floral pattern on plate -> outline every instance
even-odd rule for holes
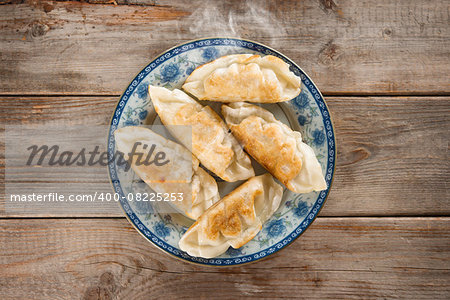
[[[180,88],[188,76],[199,66],[224,55],[240,53],[246,53],[278,56],[290,65],[292,71],[302,79],[302,91],[300,95],[288,102],[279,104],[292,128],[300,131],[305,142],[313,148],[322,167],[328,187],[331,185],[335,163],[335,138],[329,112],[320,93],[306,74],[291,61],[280,53],[256,42],[227,38],[212,38],[189,42],[167,51],[154,60],[138,74],[122,95],[112,118],[108,142],[108,151],[114,152],[113,132],[118,128],[131,125],[150,124],[155,115],[148,94],[148,84],[163,86],[170,89]],[[186,224],[182,224],[169,214],[158,213],[151,204],[134,201],[121,200],[120,203],[131,223],[150,241],[165,251],[182,259],[192,262],[211,265],[235,265],[258,260],[276,252],[290,243],[306,230],[320,210],[328,194],[328,190],[306,194],[297,194],[285,189],[281,206],[270,220],[269,219],[255,238],[239,249],[230,249],[219,257],[210,259],[189,256],[178,248],[178,241],[187,229]],[[131,172],[127,172],[113,163],[109,165],[110,176],[115,192],[123,195],[128,193],[151,192],[150,188]]]

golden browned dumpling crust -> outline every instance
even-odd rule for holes
[[[235,136],[241,143],[249,154],[279,180],[290,190],[297,193],[308,193],[314,191],[320,191],[326,189],[327,187],[321,166],[312,148],[303,142],[300,132],[292,130],[292,129],[276,119],[272,113],[262,107],[242,102],[237,102],[226,105],[222,105],[222,112],[229,127]]]
[[[278,208],[280,204],[283,192],[282,186],[276,183],[271,175],[267,173],[263,175],[251,178],[208,209],[197,220],[186,232],[182,237],[179,243],[181,249],[191,255],[208,258],[215,257],[223,253],[230,247],[237,248],[241,247],[255,237],[257,233],[261,230],[262,224],[268,220]]]
[[[269,55],[262,57],[258,55],[246,54],[235,54],[221,57],[209,63],[202,65],[196,69],[191,74],[186,80],[183,86],[184,90],[201,100],[217,101],[222,102],[236,102],[243,101],[263,103],[272,103],[288,101],[294,98],[300,94],[301,86],[301,79],[289,70],[289,65],[279,58]]]
[[[228,127],[218,114],[208,106],[202,105],[182,91],[176,89],[172,91],[162,87],[149,86],[149,92],[153,105],[163,124],[166,125],[171,134],[176,138],[195,155],[205,167],[224,180],[231,182],[247,179],[255,175],[250,159],[234,136],[230,133]],[[169,125],[185,125],[181,128],[175,128]]]
[[[253,157],[264,167],[268,170],[285,185],[299,174],[302,166],[301,157],[298,152],[295,141],[289,140],[282,138],[284,134],[277,124],[263,124],[262,119],[256,116],[250,116],[242,121],[239,125],[230,125],[230,128],[235,136],[242,144],[247,152]]]

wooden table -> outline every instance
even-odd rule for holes
[[[11,124],[42,124],[69,120],[75,124],[107,124],[120,94],[137,72],[159,53],[177,44],[199,37],[223,35],[236,36],[256,40],[280,50],[295,61],[311,76],[323,93],[333,116],[337,139],[338,159],[333,188],[324,208],[308,231],[286,249],[260,262],[233,268],[209,268],[183,263],[164,254],[138,234],[121,214],[91,216],[75,215],[32,218],[20,215],[0,217],[0,299],[61,299],[229,298],[247,296],[257,298],[361,298],[446,299],[450,298],[450,212],[448,187],[449,177],[450,79],[450,4],[447,0],[389,1],[385,0],[259,1],[194,1],[89,0],[85,1],[34,1],[0,0],[0,64],[0,126]],[[4,144],[2,144],[1,175],[4,180]]]

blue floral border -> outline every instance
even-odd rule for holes
[[[236,265],[251,262],[263,258],[280,250],[288,245],[307,229],[319,212],[329,192],[331,185],[335,167],[335,137],[333,127],[328,109],[321,94],[308,76],[292,61],[280,53],[263,45],[256,42],[230,38],[207,38],[209,39],[196,40],[173,48],[162,54],[145,67],[134,79],[122,95],[117,105],[111,121],[108,140],[108,152],[112,155],[114,152],[114,143],[113,134],[117,127],[125,105],[139,83],[154,69],[166,60],[177,55],[195,48],[199,48],[207,46],[237,46],[269,55],[273,55],[282,59],[291,65],[291,70],[301,77],[303,84],[309,89],[320,109],[324,122],[328,146],[328,156],[327,169],[325,178],[329,188],[321,192],[310,213],[300,225],[285,238],[276,244],[257,253],[236,258],[218,258],[208,259],[197,257],[193,257],[171,246],[159,238],[144,225],[135,214],[125,199],[124,194],[117,175],[116,165],[112,162],[109,166],[109,175],[113,186],[116,193],[120,195],[120,202],[129,219],[141,233],[157,246],[171,254],[183,259],[196,263],[219,266]]]

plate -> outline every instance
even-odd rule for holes
[[[277,118],[294,129],[300,131],[305,142],[313,148],[320,163],[328,186],[327,190],[305,194],[295,194],[285,188],[281,205],[274,215],[268,220],[255,238],[239,249],[229,248],[227,252],[216,258],[208,259],[191,256],[179,249],[178,241],[193,221],[178,214],[165,214],[157,212],[149,202],[128,201],[125,196],[129,193],[144,192],[152,192],[141,180],[130,180],[125,176],[136,176],[131,172],[126,172],[114,163],[109,164],[109,174],[115,193],[119,194],[119,201],[128,219],[143,236],[163,251],[188,262],[217,266],[237,265],[257,261],[277,252],[291,243],[309,227],[323,206],[331,186],[336,162],[335,136],[329,110],[320,92],[306,73],[291,60],[279,52],[255,41],[231,38],[208,38],[191,41],[167,50],[152,61],[134,78],[120,98],[112,117],[108,136],[108,151],[112,154],[115,149],[113,131],[124,126],[157,124],[159,120],[152,106],[148,93],[148,84],[163,86],[170,89],[180,88],[189,74],[197,67],[224,55],[246,53],[277,56],[290,65],[290,69],[302,79],[302,90],[300,95],[288,102],[276,104],[261,105],[273,112]],[[222,195],[230,190],[230,184],[219,181],[219,187]]]

